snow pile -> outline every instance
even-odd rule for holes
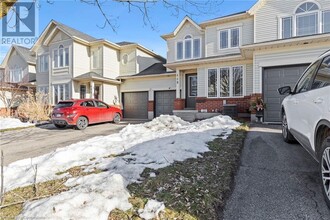
[[[0,130],[8,129],[13,128],[18,128],[25,127],[34,126],[34,124],[28,122],[24,123],[19,120],[20,119],[10,118],[0,118]]]
[[[147,204],[145,205],[144,209],[141,209],[137,212],[139,212],[139,216],[144,219],[148,219],[147,220],[155,218],[158,216],[159,212],[164,210],[165,208],[165,207],[164,203],[156,201],[157,200],[148,200]]]
[[[48,154],[38,157],[15,162],[5,168],[5,182],[6,190],[32,184],[34,176],[34,170],[31,165],[38,165],[37,181],[42,182],[47,180],[71,176],[67,173],[60,175],[55,174],[76,166],[84,166],[86,172],[96,169],[104,171],[98,174],[93,174],[76,178],[71,178],[65,183],[71,190],[49,198],[26,203],[23,211],[19,217],[22,218],[27,216],[66,219],[77,219],[81,218],[92,219],[107,219],[109,212],[115,208],[126,210],[132,207],[128,201],[130,195],[125,186],[133,182],[139,181],[140,175],[145,168],[158,169],[169,165],[175,161],[182,161],[186,159],[199,157],[201,153],[209,151],[206,143],[214,139],[216,135],[220,135],[224,138],[231,134],[233,128],[240,124],[227,116],[219,116],[199,122],[191,123],[186,122],[177,117],[165,115],[143,124],[135,125],[129,125],[119,133],[106,136],[95,137],[86,141],[76,143]],[[162,207],[157,207],[152,201],[140,214],[148,218],[149,214],[159,211]]]

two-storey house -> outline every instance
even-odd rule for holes
[[[269,122],[280,122],[280,105],[283,98],[277,94],[277,88],[286,85],[293,86],[306,67],[321,54],[330,49],[330,2],[325,0],[313,0],[307,1],[299,0],[289,1],[259,0],[250,10],[203,22],[198,24],[188,17],[185,17],[172,33],[161,36],[167,41],[168,50],[166,67],[176,71],[176,95],[174,106],[175,110],[191,109],[198,111],[205,110],[209,112],[222,111],[225,105],[235,104],[240,115],[249,112],[250,103],[258,97],[262,97],[267,106],[264,112],[264,121]]]
[[[138,73],[157,63],[164,63],[165,59],[139,44],[128,42],[113,43],[103,39],[97,39],[93,37],[67,26],[56,21],[52,21],[45,29],[38,40],[32,48],[37,57],[37,77],[38,91],[43,91],[49,94],[49,103],[55,105],[58,101],[73,98],[94,98],[102,100],[110,104],[124,105],[124,110],[126,117],[132,117],[130,114],[130,96],[124,102],[120,89],[123,82],[120,77],[127,77]],[[125,104],[128,110],[125,113]],[[131,90],[130,88],[126,86],[127,90]]]
[[[10,107],[14,107],[12,101],[17,98],[12,96],[18,96],[24,93],[28,90],[34,91],[36,86],[36,65],[35,54],[28,49],[28,48],[16,45],[12,45],[9,50],[4,59],[1,65],[2,70],[0,77],[0,109],[4,109]]]

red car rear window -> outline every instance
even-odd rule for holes
[[[62,108],[69,107],[73,106],[74,102],[60,102],[54,107],[57,108]]]

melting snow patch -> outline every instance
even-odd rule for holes
[[[168,166],[175,161],[181,161],[191,158],[201,157],[201,153],[209,151],[206,143],[213,140],[217,136],[227,138],[235,127],[241,125],[227,116],[219,116],[198,122],[188,123],[175,116],[163,115],[147,123],[127,126],[118,133],[107,136],[96,137],[58,149],[51,153],[38,157],[15,162],[6,167],[4,180],[7,191],[11,189],[32,184],[34,177],[34,171],[32,165],[38,164],[38,171],[37,182],[65,177],[69,178],[66,184],[71,189],[58,195],[45,199],[26,203],[20,217],[45,217],[53,219],[78,219],[82,218],[93,219],[107,219],[110,212],[116,208],[123,210],[129,209],[132,205],[127,201],[130,196],[126,188],[128,184],[141,180],[140,175],[145,168],[156,169]],[[86,172],[97,169],[105,172],[74,178],[70,178],[69,174],[56,175],[56,173],[64,171],[72,167],[83,165]],[[140,214],[148,219],[152,209],[154,214],[163,206],[154,209],[156,203],[151,200]]]
[[[144,209],[141,209],[137,212],[139,212],[139,216],[144,219],[148,220],[150,219],[157,218],[158,215],[161,210],[162,212],[165,208],[165,206],[163,202],[159,202],[155,200],[148,200],[147,204],[145,205]]]
[[[33,126],[34,124],[28,122],[24,123],[22,122],[18,119],[14,118],[0,118],[0,130],[8,129],[13,128],[17,128]]]

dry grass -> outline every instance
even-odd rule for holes
[[[17,188],[6,193],[4,199],[4,206],[9,205],[11,206],[9,206],[0,209],[0,219],[15,219],[19,214],[22,210],[24,202],[31,201],[41,198],[52,196],[68,190],[68,188],[64,184],[67,179],[63,178],[64,179],[53,180],[40,183],[36,184],[36,188],[32,185],[24,187]],[[20,204],[10,205],[10,204],[18,203]],[[37,188],[37,191],[34,189]]]
[[[141,219],[137,211],[143,208],[149,199],[154,199],[165,202],[166,210],[158,215],[159,219],[180,219],[184,220],[207,219],[221,219],[226,201],[230,194],[233,188],[233,179],[237,169],[244,140],[249,126],[244,125],[237,129],[225,140],[218,138],[208,143],[209,147],[211,151],[203,154],[202,157],[195,159],[189,159],[182,162],[176,162],[170,166],[158,170],[146,169],[141,175],[145,179],[140,183],[134,183],[128,186],[132,196],[129,200],[134,207],[126,212],[116,209],[109,214],[109,220]],[[68,178],[57,179],[37,184],[37,193],[33,185],[28,186],[15,189],[6,193],[4,205],[27,201],[54,195],[69,190],[64,184]],[[22,210],[23,202],[0,209],[0,219],[14,219]],[[68,173],[72,177],[84,176],[90,174],[104,172],[101,170],[95,170],[91,172],[84,172],[84,166],[76,166],[64,171],[58,172],[57,175]],[[155,173],[156,177],[150,177],[150,173]],[[116,157],[121,155],[110,155],[107,157]]]
[[[170,166],[157,170],[145,169],[142,175],[145,179],[140,183],[134,183],[128,186],[128,188],[134,198],[149,198],[164,202],[166,207],[165,212],[160,214],[159,219],[221,219],[223,214],[223,209],[230,194],[233,188],[233,180],[238,167],[241,152],[248,128],[248,126],[244,125],[233,131],[229,138],[225,140],[218,138],[208,143],[209,147],[212,150],[203,154],[201,158],[193,159],[189,159],[182,162],[176,162]],[[135,214],[140,206],[134,206],[132,211],[124,212],[117,210],[109,215],[109,219],[139,219]],[[153,178],[150,176],[151,171],[157,175]]]

